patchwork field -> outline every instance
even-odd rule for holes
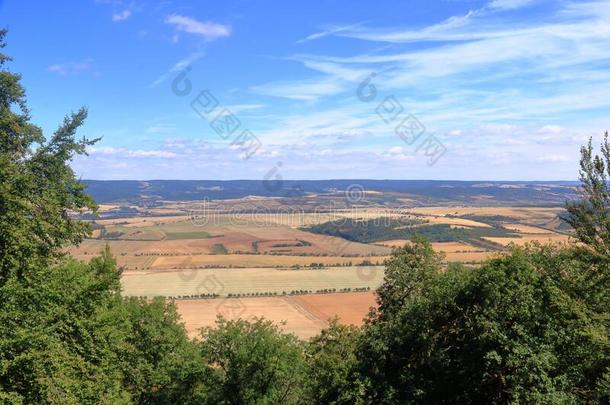
[[[532,207],[468,207],[452,206],[396,208],[370,207],[337,208],[331,211],[319,207],[329,202],[324,196],[308,195],[287,205],[285,199],[249,197],[240,199],[209,202],[166,202],[155,208],[146,208],[146,215],[128,216],[138,207],[109,205],[103,207],[106,213],[127,213],[125,217],[96,219],[94,236],[69,252],[79,259],[88,261],[108,244],[123,270],[122,285],[124,295],[174,297],[191,337],[202,327],[213,326],[218,314],[231,319],[261,317],[284,323],[282,328],[304,339],[314,336],[336,315],[343,323],[360,324],[375,302],[373,291],[383,281],[383,263],[395,248],[402,247],[412,235],[421,234],[429,238],[435,250],[444,253],[446,262],[459,262],[472,265],[505,251],[510,243],[521,245],[534,241],[564,242],[569,240],[569,234],[559,218],[562,208]],[[388,198],[378,194],[366,194],[367,198]],[[410,204],[416,201],[403,198],[399,202]]]
[[[396,184],[386,191],[363,190],[353,198],[346,194],[347,184],[333,184],[288,196],[261,196],[242,182],[194,185],[189,183],[163,184],[145,182],[137,185],[143,195],[110,201],[100,207],[100,217],[91,221],[94,229],[92,237],[69,252],[79,259],[88,261],[108,245],[123,270],[122,282],[123,294],[137,296],[164,296],[174,298],[190,336],[197,336],[199,328],[213,326],[218,314],[230,319],[264,317],[282,325],[283,329],[305,339],[316,335],[335,315],[344,323],[360,325],[375,302],[374,291],[383,280],[383,263],[395,248],[402,247],[412,236],[421,235],[431,240],[434,250],[445,253],[445,262],[460,262],[469,266],[506,251],[511,243],[519,245],[534,241],[569,242],[569,230],[559,217],[570,186],[548,185],[430,184],[418,183],[408,190]],[[116,194],[116,190],[103,188],[104,193]]]
[[[300,206],[283,206],[276,198],[250,198],[211,203],[213,216],[208,205],[202,211],[199,203],[170,202],[150,212],[166,215],[128,217],[96,220],[94,239],[88,239],[78,247],[69,251],[78,258],[85,260],[99,253],[108,243],[119,264],[127,270],[156,270],[196,268],[335,266],[355,265],[363,263],[382,264],[393,248],[404,245],[407,239],[393,239],[361,243],[341,236],[308,232],[307,226],[322,225],[331,221],[365,221],[374,221],[372,227],[365,228],[355,238],[366,238],[369,230],[383,236],[383,224],[392,219],[408,225],[396,226],[393,235],[421,233],[440,240],[432,245],[446,254],[446,260],[473,263],[483,260],[493,253],[502,250],[511,242],[520,245],[533,241],[567,241],[568,237],[558,217],[562,208],[530,207],[420,207],[391,209],[380,207],[358,207],[327,212],[323,211],[307,212]],[[134,210],[134,206],[124,207],[106,205],[105,210]],[[307,196],[305,205],[314,203],[315,197]],[[243,212],[247,207],[253,211]]]

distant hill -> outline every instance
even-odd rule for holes
[[[153,204],[157,201],[187,201],[207,199],[214,200],[235,199],[251,196],[295,198],[306,194],[327,195],[337,195],[352,189],[356,193],[360,190],[382,193],[393,199],[408,198],[423,204],[457,204],[480,205],[490,204],[527,205],[562,205],[566,200],[575,198],[578,182],[558,181],[504,182],[408,180],[378,180],[353,179],[349,180],[287,180],[279,183],[250,180],[219,181],[211,180],[161,180],[139,181],[112,181],[84,180],[88,191],[98,203]]]

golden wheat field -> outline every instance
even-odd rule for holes
[[[568,235],[556,234],[542,233],[544,234],[526,234],[516,238],[490,237],[484,238],[498,244],[506,246],[513,244],[520,246],[533,242],[546,243],[564,243],[570,241],[571,239]]]

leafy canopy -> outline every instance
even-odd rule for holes
[[[77,140],[75,134],[88,114],[84,108],[67,116],[48,141],[39,127],[31,123],[24,90],[20,83],[20,76],[8,71],[4,65],[11,59],[0,53],[0,285],[12,274],[25,277],[29,268],[46,264],[61,255],[60,248],[69,244],[79,243],[89,232],[89,227],[83,222],[70,219],[69,212],[84,209],[95,209],[94,201],[84,192],[84,187],[75,177],[68,162],[76,155],[85,154],[85,147],[97,141],[85,139]],[[0,29],[0,48],[5,46],[4,38],[6,31]]]
[[[590,138],[587,145],[581,148],[580,171],[580,185],[581,200],[566,203],[568,214],[565,219],[575,231],[577,237],[582,243],[590,248],[602,258],[610,258],[610,186],[609,182],[610,170],[610,146],[608,140],[608,132],[606,132],[601,145],[601,155],[593,154],[592,142]]]

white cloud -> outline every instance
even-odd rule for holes
[[[600,112],[610,108],[610,75],[608,71],[610,40],[610,2],[570,1],[555,2],[543,19],[517,19],[509,10],[534,4],[528,1],[488,1],[488,6],[424,27],[382,27],[348,26],[313,34],[299,42],[336,36],[360,40],[357,53],[348,54],[350,48],[342,49],[339,55],[293,55],[283,58],[309,69],[309,75],[291,80],[270,82],[250,87],[258,93],[300,101],[297,109],[289,102],[257,114],[262,106],[251,99],[227,107],[236,114],[249,111],[257,112],[244,120],[264,145],[246,165],[233,165],[238,159],[237,148],[217,139],[210,144],[193,140],[170,140],[153,150],[109,150],[97,153],[96,158],[125,162],[130,165],[129,176],[134,177],[133,157],[158,157],[147,161],[153,167],[157,159],[184,169],[159,169],[160,176],[180,177],[181,173],[206,173],[211,177],[261,177],[281,159],[283,178],[374,177],[396,178],[415,177],[425,178],[572,179],[576,177],[578,148],[590,135],[602,134],[609,122]],[[380,101],[391,95],[396,96],[407,112],[412,113],[425,125],[428,134],[437,134],[449,151],[434,168],[428,167],[424,158],[415,152],[417,145],[407,145],[395,135],[393,126],[385,124],[374,112]],[[356,99],[356,90],[361,78],[371,72],[378,73],[373,82],[379,93],[373,102],[365,103]],[[152,84],[157,84],[201,57],[201,52],[180,61]],[[200,25],[183,22],[180,26],[175,22],[176,34],[206,36]],[[206,168],[196,172],[192,168]],[[164,151],[170,155],[157,155]]]
[[[83,60],[78,62],[70,62],[55,64],[48,66],[47,69],[50,72],[58,74],[63,76],[85,72],[94,72],[93,59],[91,58],[87,58]]]
[[[162,83],[169,78],[172,74],[183,70],[204,56],[205,52],[201,51],[197,51],[192,53],[185,58],[181,60],[176,63],[166,72],[155,79],[148,87],[155,87]]]
[[[309,79],[267,83],[262,85],[254,86],[251,89],[262,94],[302,101],[315,101],[324,96],[328,96],[341,93],[351,88],[355,88],[355,83],[361,80],[369,74],[370,70],[366,69],[356,68],[342,64],[325,61],[321,61],[305,57],[296,56],[289,59],[301,62],[306,67],[326,75]]]
[[[297,81],[275,82],[251,87],[253,90],[261,94],[285,98],[302,101],[314,101],[323,96],[340,93],[346,89],[346,85],[342,80],[331,77],[327,78]]]
[[[117,12],[112,15],[112,21],[117,22],[125,21],[126,20],[132,15],[132,11],[129,9],[124,9],[123,11]]]
[[[400,99],[407,109],[424,114],[427,123],[460,124],[532,119],[546,121],[568,114],[609,107],[610,75],[605,68],[610,61],[606,50],[610,47],[610,1],[559,2],[545,19],[515,22],[507,18],[496,18],[495,13],[485,9],[477,10],[419,29],[398,29],[368,28],[361,25],[329,34],[368,41],[392,43],[391,52],[380,51],[352,56],[302,55],[293,58],[314,71],[325,74],[314,79],[264,85],[258,88],[267,94],[309,101],[342,94],[353,97],[354,81],[365,71],[378,73],[374,83],[380,94],[405,94],[407,98]],[[497,7],[518,6],[517,2],[496,3]],[[399,45],[408,42],[427,43],[417,47]]]
[[[354,28],[361,24],[351,24],[351,25],[336,27],[326,30],[312,34],[296,42],[298,43],[302,43],[326,37],[327,36],[340,33],[340,32]]]
[[[541,127],[538,132],[544,134],[557,134],[562,133],[564,129],[560,126],[556,125],[546,125],[542,127]]]
[[[541,1],[539,0],[492,0],[489,4],[490,9],[495,9],[508,10],[520,8],[528,6],[532,4]]]
[[[456,29],[468,26],[479,12],[475,11],[471,11],[462,16],[453,16],[440,23],[414,30],[410,29],[405,30],[401,29],[396,30],[390,29],[374,29],[360,25],[348,26],[340,30],[332,31],[328,31],[326,35],[334,35],[357,39],[372,41],[396,43],[405,43],[423,41],[438,41],[442,40],[449,41],[458,41],[471,39],[475,39],[482,34],[464,32],[460,33],[456,32]]]
[[[180,15],[174,14],[166,17],[165,23],[175,26],[177,30],[203,37],[206,41],[212,41],[224,37],[230,36],[231,32],[231,27],[229,26],[209,21],[205,22],[199,21],[193,18]]]
[[[86,151],[91,155],[116,156],[132,158],[175,158],[179,156],[176,153],[165,150],[151,150],[133,149],[110,147],[91,147]]]

